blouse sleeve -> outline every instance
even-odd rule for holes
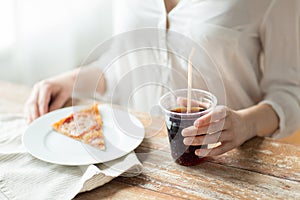
[[[261,88],[264,93],[264,99],[261,103],[269,104],[275,111],[278,115],[280,122],[279,129],[271,136],[275,138],[281,138],[290,135],[300,127],[300,55],[300,5],[300,0],[274,0],[265,15],[261,28],[260,33],[264,56],[264,62],[262,70]]]
[[[92,83],[95,85],[99,84],[98,81],[102,75],[103,76],[104,76],[106,84],[106,91],[102,94],[95,93],[93,89],[91,95],[102,101],[115,104],[119,103],[117,98],[118,96],[117,95],[113,95],[115,91],[114,91],[118,81],[117,72],[117,68],[113,63],[112,65],[112,60],[114,59],[117,54],[112,50],[115,49],[112,44],[105,50],[107,51],[103,52],[99,55],[97,55],[98,59],[87,66],[90,68],[96,68],[100,70],[101,74],[101,75],[97,74],[97,79]],[[87,80],[90,77],[86,77]]]

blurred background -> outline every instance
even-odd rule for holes
[[[112,0],[45,0],[0,0],[0,80],[8,81],[25,84],[31,86],[36,82],[50,76],[52,76],[71,69],[79,65],[88,55],[91,50],[98,44],[109,38],[112,33]]]

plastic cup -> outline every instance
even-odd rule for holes
[[[169,143],[170,141],[171,154],[176,163],[186,166],[190,166],[199,164],[204,158],[195,155],[195,150],[203,148],[207,148],[207,145],[191,146],[186,146],[183,142],[182,130],[188,127],[193,126],[195,120],[204,115],[212,111],[217,104],[217,98],[212,94],[204,90],[192,89],[192,112],[188,113],[186,111],[187,109],[185,104],[181,100],[181,105],[179,105],[179,98],[186,99],[188,93],[187,89],[183,89],[170,92],[161,97],[159,103],[165,114],[165,120],[168,133]]]

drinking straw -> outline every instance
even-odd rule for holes
[[[192,58],[195,52],[195,48],[194,47],[191,51],[190,56],[189,54],[188,65],[188,86],[187,103],[187,113],[190,113],[191,111],[191,101],[192,85],[192,69],[193,71],[192,62]]]

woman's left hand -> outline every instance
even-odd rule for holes
[[[184,137],[184,145],[190,145],[195,146],[209,144],[214,144],[219,142],[222,144],[212,149],[199,149],[195,151],[195,154],[199,156],[216,156],[238,147],[246,141],[255,136],[255,131],[253,127],[242,113],[243,112],[235,111],[225,106],[217,106],[214,110],[207,114],[199,118],[194,122],[194,126],[189,127],[183,130],[182,134]]]

